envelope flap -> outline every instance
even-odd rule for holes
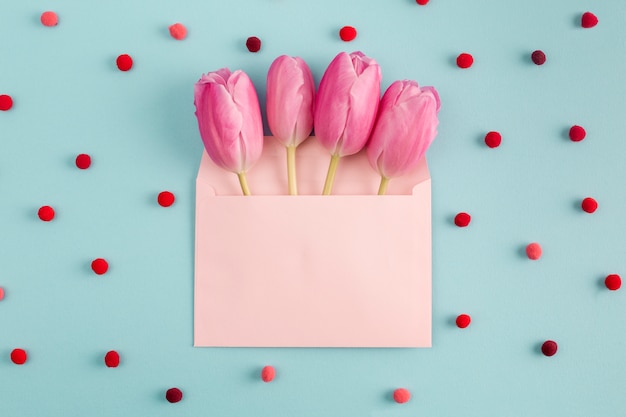
[[[252,194],[257,195],[276,195],[287,194],[287,181],[286,150],[279,142],[270,136],[265,138],[262,158],[246,173]],[[310,137],[297,148],[296,159],[298,192],[302,195],[320,195],[322,190],[331,157],[315,137]],[[357,154],[340,159],[333,189],[333,195],[369,195],[376,194],[380,181],[379,175],[369,164],[364,150]],[[236,175],[221,168],[214,164],[204,151],[197,179],[197,187],[211,187],[216,195],[241,195],[241,189]],[[417,167],[406,175],[390,180],[387,194],[409,195],[414,193],[413,187],[430,179],[430,176],[425,157]]]

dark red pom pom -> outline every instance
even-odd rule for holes
[[[11,96],[5,94],[1,94],[3,95],[0,95],[0,111],[7,111],[11,109],[13,105],[13,101]]]
[[[351,26],[345,26],[340,29],[339,33],[341,40],[347,42],[351,41],[355,39],[357,35],[357,32],[355,28]]]
[[[275,369],[271,366],[266,366],[262,369],[261,376],[262,380],[265,382],[270,382],[274,380],[275,376]]]
[[[112,351],[107,352],[104,359],[105,363],[106,366],[112,368],[118,367],[118,366],[120,362],[120,357],[118,353],[116,351],[112,350]]]
[[[404,388],[399,388],[395,390],[394,389],[393,395],[394,401],[395,401],[400,404],[401,404],[405,403],[409,401],[411,397],[410,391]]]
[[[416,3],[420,5],[425,5],[430,1],[428,0],[416,0]]]
[[[499,132],[495,131],[489,131],[485,136],[484,140],[486,145],[491,148],[496,148],[500,146],[502,139],[501,135]]]
[[[90,167],[91,163],[91,159],[90,155],[86,154],[78,154],[75,161],[77,167],[80,169],[86,169]]]
[[[541,350],[544,355],[549,357],[554,355],[557,353],[558,347],[557,343],[556,342],[551,340],[546,340],[542,345]]]
[[[254,53],[258,52],[261,48],[261,40],[257,37],[253,36],[248,38],[246,42],[246,46],[249,51]]]
[[[456,60],[457,66],[463,69],[465,69],[471,67],[474,61],[473,57],[471,54],[467,53],[461,53],[457,58]]]
[[[598,206],[598,204],[596,200],[590,197],[587,197],[582,200],[581,206],[582,210],[588,213],[593,213],[597,210]]]
[[[467,213],[463,212],[460,212],[455,216],[454,221],[455,225],[459,227],[464,227],[468,226],[471,220],[471,216]]]
[[[581,26],[584,28],[591,28],[597,25],[598,21],[598,19],[593,13],[589,12],[586,12],[582,15],[581,20]]]
[[[168,402],[172,403],[176,403],[182,400],[183,396],[183,395],[182,391],[178,388],[171,388],[166,391],[166,395],[165,395]]]
[[[546,56],[544,52],[540,50],[534,50],[536,51],[532,52],[531,57],[532,61],[537,65],[543,65],[546,61]]]
[[[471,321],[471,317],[466,314],[462,314],[456,317],[456,325],[460,328],[466,328],[470,325]]]
[[[578,125],[575,125],[570,128],[569,133],[570,140],[575,142],[582,141],[586,136],[586,132],[584,128]]]
[[[616,274],[609,274],[605,279],[605,284],[608,289],[612,291],[616,291],[617,290],[621,287],[621,279],[620,275]]]
[[[55,213],[54,209],[51,207],[46,205],[39,208],[38,213],[38,217],[43,221],[48,222],[54,219]]]
[[[24,364],[27,360],[27,354],[25,350],[20,348],[15,348],[17,349],[13,349],[10,356],[13,363],[20,365]]]
[[[105,274],[108,270],[109,265],[107,261],[106,260],[101,258],[97,258],[92,261],[91,265],[92,271],[98,275],[102,275]]]
[[[163,207],[167,207],[171,206],[174,202],[175,198],[174,194],[168,191],[164,191],[160,193],[159,194],[157,200],[159,205]]]
[[[130,55],[126,54],[122,54],[117,57],[116,63],[119,70],[124,71],[128,71],[132,68],[133,64],[133,61]]]

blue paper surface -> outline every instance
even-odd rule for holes
[[[610,293],[602,283],[608,273],[626,274],[624,165],[626,120],[625,2],[568,0],[510,2],[433,0],[424,7],[412,1],[335,1],[241,0],[236,2],[140,0],[93,2],[62,0],[46,2],[3,1],[0,5],[0,93],[12,95],[14,108],[0,114],[0,285],[6,292],[0,304],[0,402],[3,416],[233,415],[284,416],[534,415],[617,416],[625,410],[626,289]],[[377,59],[383,70],[383,89],[399,78],[437,87],[442,101],[439,134],[428,154],[433,189],[433,349],[193,349],[192,342],[194,181],[202,151],[193,107],[193,85],[202,73],[226,66],[247,71],[264,103],[266,70],[279,54],[300,55],[311,65],[317,84],[329,61],[339,52],[360,50]],[[534,240],[543,246],[543,257],[534,263],[525,257],[524,247]],[[502,146],[492,150],[483,145],[484,134],[494,129],[502,134]],[[176,42],[166,28],[177,21],[188,27],[188,38]],[[114,59],[125,52],[134,58],[134,67],[129,72],[118,72]],[[38,16],[47,9],[59,13],[58,27],[42,27]],[[107,275],[95,276],[88,265],[100,256],[111,265]],[[592,216],[581,211],[579,202],[588,195],[597,199],[600,207]],[[410,403],[394,404],[391,392],[400,386],[412,391]],[[26,348],[30,357],[23,367],[10,362],[11,349]],[[585,127],[588,137],[576,144],[566,134],[574,123]],[[185,393],[181,403],[167,404],[164,391],[176,385]],[[103,355],[113,348],[121,354],[119,368],[105,368]],[[538,348],[547,338],[558,342],[560,351],[549,359]],[[73,163],[78,153],[89,153],[94,161],[87,171],[78,170]],[[581,29],[580,16],[589,9],[599,17],[598,26]],[[344,24],[356,27],[359,36],[348,44],[337,35]],[[472,214],[470,227],[457,229],[452,220],[460,210]],[[46,224],[36,217],[42,205],[55,207],[56,219]],[[460,52],[472,53],[475,65],[464,71],[454,61]],[[155,201],[162,190],[173,191],[177,201],[167,209]],[[260,380],[261,368],[268,364],[276,367],[276,379],[267,385]],[[245,40],[256,35],[263,41],[258,54],[247,52]],[[547,63],[536,67],[529,58],[536,48],[546,52]],[[453,321],[460,313],[471,314],[471,326],[458,330]]]

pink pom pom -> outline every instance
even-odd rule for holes
[[[47,27],[57,26],[58,22],[58,17],[56,13],[52,11],[46,11],[41,14],[40,20],[43,25]]]
[[[271,366],[266,366],[262,369],[261,376],[262,380],[267,383],[273,381],[275,377],[275,369]]]
[[[538,260],[542,255],[542,249],[541,247],[538,243],[534,242],[529,244],[526,247],[526,253],[528,258],[532,260]]]
[[[405,403],[409,401],[411,397],[410,391],[404,388],[399,388],[395,390],[394,389],[393,395],[394,401],[395,401],[400,404],[401,404]]]
[[[186,38],[187,34],[187,30],[185,26],[180,23],[176,23],[169,26],[169,32],[172,38],[176,39],[177,40],[182,40]]]

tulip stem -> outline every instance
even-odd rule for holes
[[[296,161],[295,157],[296,153],[296,146],[287,146],[287,157],[288,179],[288,187],[290,195],[298,195],[297,189],[296,174]]]
[[[378,192],[378,195],[385,195],[387,190],[387,188],[390,178],[389,178],[382,176],[381,175],[381,180]]]
[[[247,181],[246,173],[245,172],[241,172],[237,174],[243,193],[246,196],[251,196]]]
[[[326,178],[323,191],[323,195],[330,195],[331,191],[334,181],[335,175],[339,161],[340,156],[336,154],[331,156],[330,164]]]

